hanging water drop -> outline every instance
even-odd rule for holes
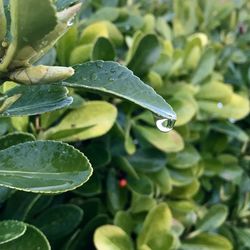
[[[67,22],[67,26],[69,27],[73,25],[74,24],[73,19],[73,18],[69,19]]]
[[[156,125],[158,129],[162,132],[165,132],[166,133],[172,130],[176,121],[175,119],[159,118],[157,116],[156,121]]]

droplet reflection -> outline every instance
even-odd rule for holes
[[[156,121],[156,125],[158,129],[162,132],[165,132],[166,133],[172,130],[176,121],[177,120],[172,119],[162,118],[157,118]]]

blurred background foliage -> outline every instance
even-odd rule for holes
[[[56,46],[40,60],[38,64],[69,66],[93,60],[113,60],[125,65],[146,83],[150,85],[171,104],[178,117],[174,130],[164,134],[157,129],[152,114],[120,99],[85,92],[81,90],[70,90],[75,100],[69,107],[39,116],[7,118],[0,118],[0,134],[16,132],[32,132],[36,138],[67,141],[84,153],[90,160],[94,169],[94,174],[86,184],[76,190],[59,195],[51,195],[29,194],[4,188],[0,188],[1,219],[10,219],[21,220],[37,227],[46,235],[53,249],[74,250],[82,249],[115,250],[166,250],[170,249],[195,250],[241,250],[250,249],[250,153],[249,140],[250,132],[249,99],[250,77],[250,4],[248,0],[113,0],[85,0],[75,25],[59,40]],[[55,1],[60,10],[77,1]]]

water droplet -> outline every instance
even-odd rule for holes
[[[69,27],[73,25],[74,24],[73,19],[69,19],[67,23],[68,28]]]
[[[10,114],[7,112],[5,112],[1,115],[5,116],[9,116]]]
[[[116,73],[116,69],[112,69],[111,67],[110,72],[112,73]]]
[[[218,108],[221,109],[222,109],[224,105],[222,104],[224,103],[218,102],[217,105]]]
[[[96,64],[97,67],[101,69],[103,66],[103,62],[101,61],[97,61]]]
[[[229,122],[234,123],[237,121],[233,118],[229,118]]]
[[[121,72],[118,76],[119,79],[121,80],[127,78],[129,75],[129,73],[125,72]]]
[[[162,118],[157,117],[156,120],[156,125],[158,129],[162,132],[165,132],[166,133],[172,130],[176,121],[177,120],[172,119]]]
[[[96,73],[93,73],[91,76],[91,80],[96,80],[98,77]]]
[[[114,77],[110,77],[108,80],[110,81],[108,82],[112,82],[116,80],[115,79]]]

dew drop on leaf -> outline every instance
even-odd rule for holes
[[[177,120],[172,119],[162,118],[157,117],[156,120],[156,125],[158,129],[162,132],[165,132],[166,133],[172,130],[176,121]]]

